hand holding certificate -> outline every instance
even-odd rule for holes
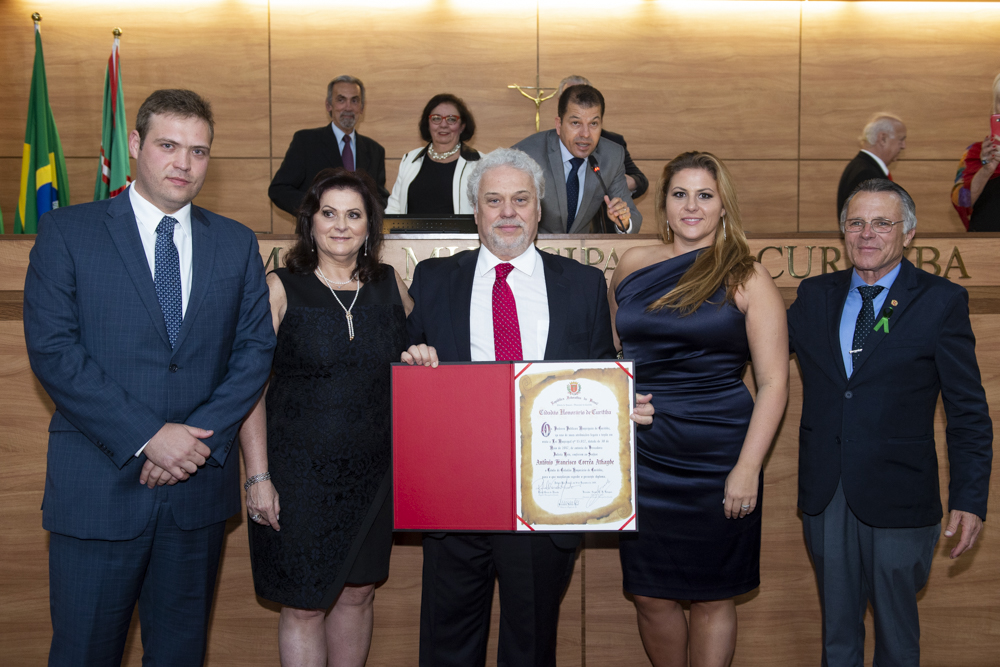
[[[393,367],[393,458],[395,525],[397,530],[582,531],[605,530],[635,530],[634,426],[629,417],[634,403],[632,362],[583,361],[443,364],[436,368],[398,365]]]

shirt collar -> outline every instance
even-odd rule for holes
[[[538,262],[538,252],[533,243],[521,255],[509,261],[515,268],[526,275],[531,276]],[[485,245],[481,245],[477,263],[477,271],[481,277],[497,267],[496,266],[505,261],[496,257]]]
[[[331,122],[331,127],[335,135],[338,146],[342,151],[343,145],[343,138],[346,133],[339,128],[335,123]],[[356,150],[356,134],[354,130],[350,133],[352,148],[352,150]]]
[[[875,160],[885,174],[888,175],[889,171],[888,167],[883,161],[883,160],[873,153],[862,148],[862,152],[866,154]]]
[[[191,228],[191,213],[192,205],[189,203],[174,213],[168,214],[160,210],[153,204],[146,199],[137,191],[134,182],[128,187],[129,199],[138,224],[154,232],[164,216],[168,215],[178,221],[180,228],[187,233]]]
[[[902,264],[901,260],[894,268],[876,282],[874,285],[878,285],[884,287],[886,291],[892,286],[901,269]],[[852,291],[867,284],[859,275],[855,269],[851,275],[851,279],[850,290]]]
[[[567,163],[575,157],[567,148],[560,138],[559,143],[563,163]]]

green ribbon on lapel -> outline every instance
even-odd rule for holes
[[[888,322],[893,313],[893,309],[890,305],[883,309],[882,316],[875,325],[874,331],[878,331],[881,327],[887,335],[889,332],[889,326]]]

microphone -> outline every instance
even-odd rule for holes
[[[605,196],[607,196],[609,200],[613,199],[605,183],[601,174],[599,165],[595,156],[591,153],[588,157],[588,166],[595,174],[600,184]],[[616,227],[617,225],[611,218],[610,213],[605,204],[605,212],[606,210],[605,220]],[[604,233],[617,233],[617,229],[608,229],[606,223],[605,226]]]
[[[596,175],[604,193],[610,199],[612,198],[600,172],[600,168],[594,155],[591,153],[588,157],[588,165]]]

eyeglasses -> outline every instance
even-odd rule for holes
[[[437,114],[433,114],[428,117],[430,123],[437,125],[441,124],[443,122],[452,127],[457,126],[461,121],[461,117],[454,115],[442,116]]]
[[[881,234],[889,234],[893,229],[894,225],[904,222],[903,220],[897,221],[893,221],[883,218],[875,218],[869,222],[859,218],[845,220],[845,229],[846,233],[862,233],[869,224],[874,232]]]

